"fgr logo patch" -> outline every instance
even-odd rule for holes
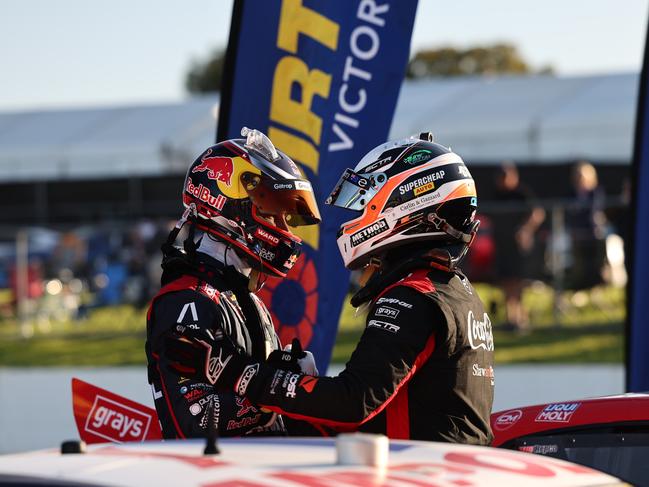
[[[535,422],[557,422],[568,423],[574,413],[580,405],[580,403],[557,403],[547,405],[538,415],[535,420]]]
[[[124,441],[143,441],[148,431],[152,420],[151,416],[102,396],[97,394],[95,401],[86,421],[85,428],[86,431],[113,442],[120,443]]]
[[[518,410],[513,410],[507,411],[499,415],[494,422],[494,429],[499,431],[503,431],[508,429],[514,425],[515,423],[519,421],[523,414],[521,410],[517,409]]]
[[[351,235],[350,241],[352,247],[354,247],[361,244],[367,240],[374,237],[379,234],[384,232],[388,230],[388,225],[385,219],[381,219],[375,223],[366,227]]]

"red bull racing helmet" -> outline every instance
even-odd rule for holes
[[[253,268],[270,275],[284,277],[292,267],[300,253],[301,239],[290,231],[290,227],[317,224],[321,219],[311,184],[288,156],[275,148],[269,138],[259,131],[245,128],[241,131],[243,138],[224,141],[210,147],[199,156],[190,167],[185,178],[183,193],[183,204],[193,215],[193,222],[197,228],[235,247]]]
[[[387,251],[400,246],[429,241],[431,248],[442,248],[448,252],[449,267],[455,266],[465,254],[475,235],[479,222],[475,218],[477,207],[477,195],[474,180],[460,156],[443,146],[433,142],[432,134],[426,132],[418,136],[385,143],[372,150],[352,169],[346,169],[325,203],[354,211],[357,217],[342,224],[336,239],[345,265],[349,269],[363,268],[373,256],[379,258]]]

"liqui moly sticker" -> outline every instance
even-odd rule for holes
[[[558,403],[546,405],[536,418],[534,422],[557,422],[568,423],[574,413],[579,407],[581,403]]]
[[[151,416],[100,395],[96,395],[95,401],[86,421],[85,428],[86,431],[113,442],[121,443],[127,441],[143,441],[145,438],[152,420]]]

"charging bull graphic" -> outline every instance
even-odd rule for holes
[[[232,159],[228,157],[219,156],[207,157],[212,153],[212,149],[209,149],[201,158],[201,163],[192,169],[192,173],[207,171],[207,177],[210,179],[223,182],[228,186],[231,186],[231,178],[234,171],[234,167]]]

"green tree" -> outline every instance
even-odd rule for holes
[[[532,71],[529,65],[522,57],[515,46],[508,44],[496,44],[491,46],[484,46],[461,49],[450,47],[422,50],[416,53],[409,63],[406,77],[411,78],[421,78],[435,76],[454,76],[484,74],[524,74]],[[545,67],[542,72],[552,72],[551,68]]]
[[[225,53],[223,49],[219,48],[214,50],[206,59],[192,61],[191,65],[185,79],[185,85],[187,90],[191,93],[198,93],[215,92],[220,90],[223,73],[223,68]]]

